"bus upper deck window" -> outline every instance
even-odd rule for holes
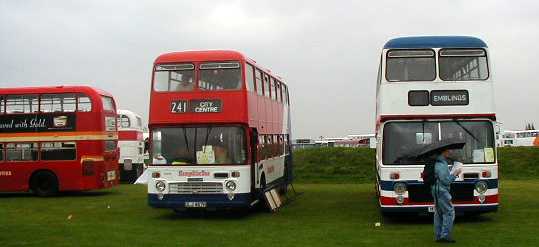
[[[91,99],[87,96],[82,94],[78,96],[77,101],[77,108],[79,112],[91,112],[92,110],[92,104]]]
[[[138,117],[136,117],[137,123],[137,127],[142,128],[142,121],[141,117],[136,116]]]
[[[255,92],[254,71],[254,67],[250,64],[246,64],[245,69],[246,67],[245,74],[245,79],[247,86],[247,90],[251,92]]]
[[[240,64],[237,62],[222,62],[218,63],[205,63],[200,65],[200,76],[198,85],[199,89],[204,90],[236,90],[241,89],[242,84]]]
[[[1,114],[5,113],[5,109],[4,105],[5,107],[4,97],[2,97],[4,96],[0,97],[0,114]]]
[[[6,113],[33,113],[38,112],[39,104],[38,96],[36,95],[11,95],[6,97]]]
[[[117,122],[120,124],[118,125],[124,128],[129,128],[131,125],[129,117],[125,115],[119,115],[118,118]]]
[[[436,76],[435,67],[435,58],[433,50],[391,50],[387,52],[386,71],[386,79],[391,82],[396,81],[430,81],[434,80]]]
[[[255,74],[256,88],[257,94],[263,96],[263,91],[262,76],[262,72],[258,69],[255,70]]]
[[[75,94],[45,94],[41,96],[40,107],[40,112],[74,112],[76,108],[76,98]]]
[[[103,110],[108,111],[115,111],[115,107],[114,102],[112,98],[107,96],[100,96],[102,97],[103,105]]]
[[[194,64],[168,64],[166,65],[159,65],[155,67],[154,76],[154,91],[192,91],[194,88]]]
[[[439,66],[440,78],[445,81],[459,81],[482,80],[486,80],[489,75],[486,53],[484,49],[442,49],[439,53]]]

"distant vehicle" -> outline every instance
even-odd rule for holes
[[[120,152],[119,160],[118,160],[120,172],[120,180],[123,182],[133,183],[144,171],[144,146],[143,133],[142,118],[134,112],[127,110],[117,110],[118,134],[118,144]]]
[[[387,213],[416,212],[420,213],[433,212],[433,201],[430,190],[423,182],[421,175],[425,163],[414,155],[427,146],[445,140],[455,140],[467,143],[462,150],[458,151],[459,161],[463,163],[463,173],[452,185],[451,191],[456,212],[483,212],[496,211],[499,204],[497,154],[495,140],[496,115],[494,105],[493,81],[491,75],[487,44],[478,38],[457,36],[435,37],[408,37],[392,39],[386,43],[383,49],[379,67],[377,87],[376,126],[377,143],[376,154],[376,168],[377,174],[376,185],[381,211]]]
[[[36,87],[4,88],[0,89],[0,191],[31,191],[40,196],[49,196],[61,191],[78,191],[108,188],[118,184],[119,178],[118,167],[117,134],[115,102],[112,95],[104,91],[86,86],[55,86],[53,87]]]
[[[503,146],[539,146],[539,130],[530,130],[512,131],[506,130],[508,131],[503,131],[502,139],[503,143]]]
[[[189,208],[244,208],[257,204],[263,192],[276,188],[284,189],[292,179],[292,162],[290,148],[290,125],[288,88],[282,79],[239,52],[231,51],[188,51],[163,54],[155,60],[150,98],[149,128],[150,134],[150,162],[147,172],[151,177],[148,182],[149,206],[182,210]]]

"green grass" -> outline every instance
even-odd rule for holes
[[[437,246],[432,241],[432,226],[429,218],[408,218],[394,219],[382,218],[378,211],[372,184],[298,184],[295,189],[305,193],[275,215],[258,211],[245,215],[211,214],[181,217],[166,209],[154,209],[147,206],[145,186],[125,185],[102,192],[81,193],[49,198],[37,198],[27,194],[0,194],[0,246],[203,246],[420,246]],[[460,246],[539,246],[537,231],[539,227],[539,180],[519,181],[505,181],[501,182],[501,207],[499,212],[486,214],[479,217],[457,219],[454,235]],[[382,222],[382,227],[374,227],[374,222]]]
[[[295,176],[298,182],[309,183],[369,183],[374,180],[373,168],[375,160],[375,150],[366,148],[315,148],[311,149],[298,150],[294,152]],[[535,147],[506,147],[498,149],[498,153],[500,177],[504,179],[518,180],[535,179],[539,178],[539,148]]]

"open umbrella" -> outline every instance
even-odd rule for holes
[[[465,142],[454,140],[442,140],[442,141],[434,143],[428,145],[416,152],[416,157],[419,158],[425,158],[431,156],[431,155],[440,153],[445,150],[454,149],[461,149],[465,146]]]

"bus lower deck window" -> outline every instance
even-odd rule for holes
[[[76,146],[75,142],[42,142],[41,145],[41,160],[76,160]]]
[[[38,144],[36,143],[10,143],[6,145],[6,157],[8,161],[36,161],[38,158]]]

